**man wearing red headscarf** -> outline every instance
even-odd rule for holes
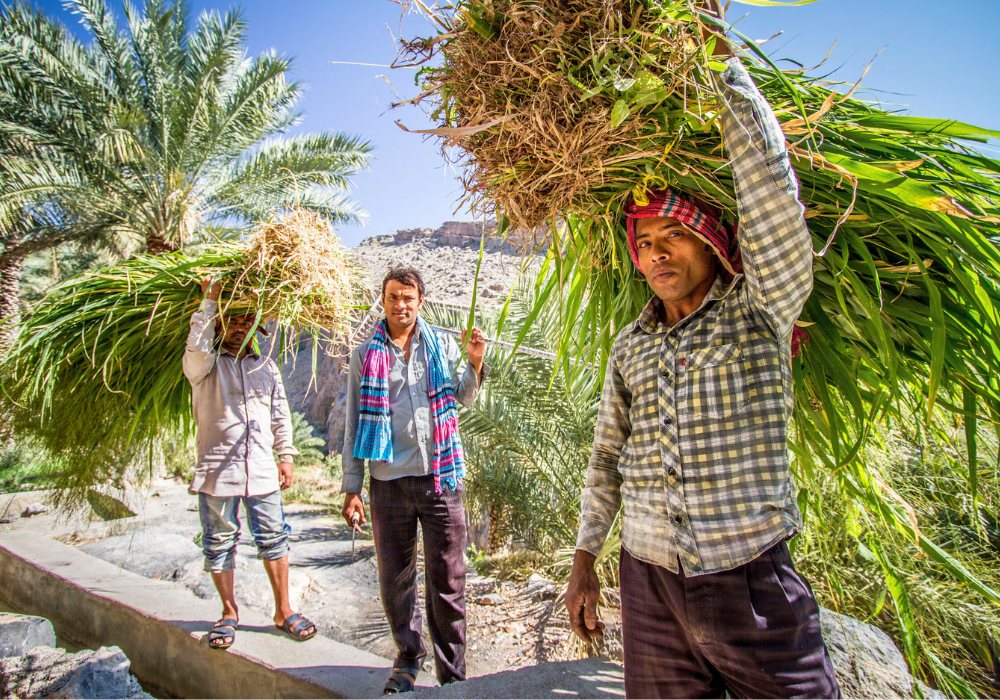
[[[795,571],[786,542],[802,527],[786,454],[793,393],[792,344],[794,324],[812,288],[812,246],[781,129],[772,111],[737,58],[728,58],[719,89],[723,138],[736,189],[740,233],[723,222],[718,211],[691,195],[665,188],[628,204],[625,211],[630,254],[654,295],[637,320],[619,333],[609,360],[583,498],[576,555],[565,599],[572,627],[586,641],[600,636],[604,628],[595,611],[600,591],[594,564],[619,509],[623,507],[620,577],[626,696],[642,697],[837,697],[840,690],[820,631],[819,610],[808,583]]]

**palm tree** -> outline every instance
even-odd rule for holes
[[[90,41],[81,43],[64,25],[22,1],[0,10],[0,251],[0,320],[17,314],[20,269],[26,254],[67,241],[90,237],[127,237],[151,254],[173,250],[199,235],[230,235],[277,209],[299,207],[320,213],[336,223],[358,220],[364,214],[342,194],[350,175],[366,166],[370,145],[356,137],[326,132],[277,138],[298,122],[299,84],[286,80],[290,62],[270,51],[249,59],[244,46],[245,25],[238,10],[202,13],[192,27],[190,9],[183,0],[147,0],[141,13],[126,3],[124,26],[102,0],[71,0],[66,4],[81,20]]]
[[[487,516],[489,525],[489,553],[494,553],[513,538],[544,555],[575,541],[583,482],[593,438],[600,389],[595,372],[590,368],[565,369],[542,357],[510,352],[490,343],[487,359],[493,370],[474,404],[460,409],[460,426],[469,466],[467,478],[467,504],[474,517]],[[561,332],[559,309],[554,304],[543,305],[537,314],[531,313],[537,299],[527,290],[520,290],[511,300],[504,320],[484,318],[477,321],[491,338],[520,336],[520,345],[546,351],[556,346]],[[465,324],[455,309],[427,303],[423,313],[434,324],[454,328]]]

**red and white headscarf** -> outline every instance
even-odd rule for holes
[[[636,223],[639,218],[671,218],[677,220],[712,248],[724,269],[732,276],[743,273],[743,268],[736,228],[722,222],[719,210],[698,198],[668,188],[647,191],[648,203],[639,205],[632,196],[625,205],[626,225],[629,249],[634,265],[639,266],[636,236]],[[797,325],[793,330],[791,342],[792,357],[797,357],[801,351],[802,344],[808,341],[808,334]]]
[[[628,243],[633,262],[638,266],[638,250],[636,240],[636,220],[646,218],[672,218],[683,224],[712,248],[725,270],[733,276],[742,272],[742,262],[735,228],[722,223],[719,210],[700,199],[668,189],[648,191],[648,202],[642,206],[631,196],[625,208]]]

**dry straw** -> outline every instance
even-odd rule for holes
[[[232,308],[261,309],[262,316],[272,319],[282,326],[320,329],[337,341],[347,337],[354,312],[362,302],[362,278],[360,270],[333,231],[328,221],[316,212],[299,209],[260,224],[246,241],[243,265],[232,284]]]
[[[518,226],[534,227],[570,212],[607,208],[602,189],[615,182],[625,185],[634,178],[631,163],[663,152],[662,143],[650,143],[650,135],[661,137],[666,125],[641,109],[679,94],[678,103],[704,92],[706,55],[700,41],[702,22],[685,1],[656,3],[596,1],[539,2],[495,0],[461,4],[456,11],[433,14],[443,28],[439,37],[406,41],[399,64],[422,64],[435,55],[440,62],[424,69],[424,100],[434,100],[434,114],[444,124],[432,132],[461,147],[467,158],[463,183],[477,206],[488,211],[495,205]],[[679,133],[688,122],[683,119],[668,128]]]

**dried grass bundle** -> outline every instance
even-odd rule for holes
[[[296,348],[304,332],[313,337],[315,354],[321,335],[327,348],[337,348],[344,340],[363,297],[362,276],[323,218],[296,210],[261,224],[246,242],[225,241],[160,255],[143,255],[83,274],[59,285],[24,316],[13,351],[0,362],[4,407],[17,434],[31,434],[63,461],[64,473],[55,476],[59,485],[72,488],[66,498],[80,497],[86,488],[101,483],[118,483],[143,453],[149,454],[161,438],[191,432],[190,387],[180,368],[191,316],[202,300],[198,281],[209,273],[222,282],[222,314],[256,312],[258,322],[272,325],[271,347],[260,348],[266,353]]]
[[[670,102],[672,108],[697,107],[689,101],[704,91],[708,58],[700,39],[703,22],[687,0],[645,2],[638,0],[568,0],[561,2],[492,0],[461,4],[457,12],[434,14],[444,30],[437,38],[406,41],[400,63],[422,63],[438,52],[441,65],[424,68],[424,98],[439,100],[433,113],[444,125],[433,132],[467,153],[464,183],[476,206],[491,215],[494,204],[518,226],[534,227],[569,212],[603,210],[608,204],[603,188],[616,180],[620,188],[635,179],[630,163],[654,156],[691,125],[684,117],[671,124],[650,116],[650,108]]]
[[[300,209],[259,224],[245,244],[244,261],[232,286],[232,300],[225,309],[260,309],[264,317],[273,318],[279,325],[322,329],[335,339],[345,338],[349,332],[353,311],[363,302],[361,270],[332,231],[329,221],[316,213]]]

